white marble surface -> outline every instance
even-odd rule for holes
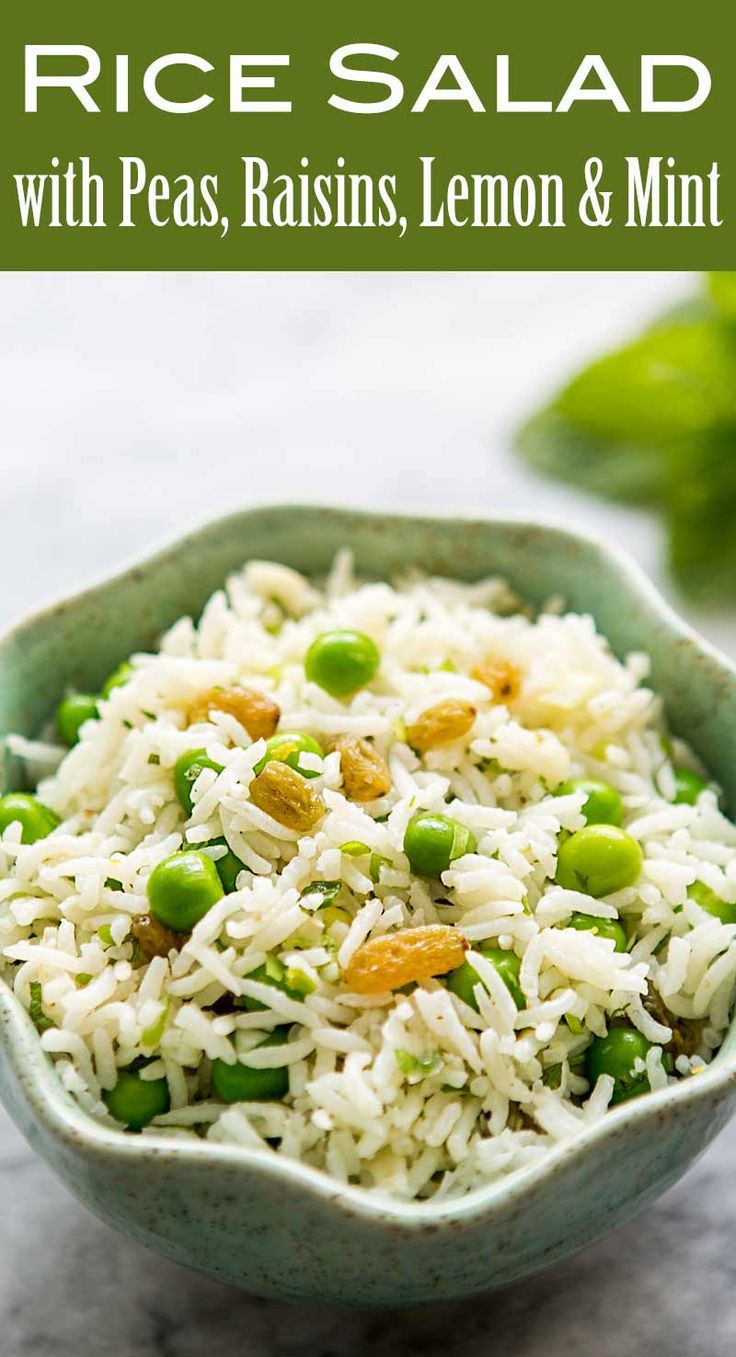
[[[202,519],[243,504],[288,499],[442,511],[525,510],[563,517],[624,544],[662,581],[660,528],[647,515],[605,505],[528,475],[507,450],[509,433],[523,413],[575,363],[634,329],[640,320],[694,286],[686,275],[4,275],[0,279],[0,362],[4,588],[0,597],[0,623],[99,576]],[[351,1314],[322,1307],[289,1307],[237,1295],[156,1258],[93,1219],[54,1181],[0,1112],[0,1353],[6,1357],[200,1357],[360,1357],[375,1350],[385,1357],[515,1354],[519,1357],[606,1357],[645,1349],[649,1357],[709,1357],[730,1351],[736,1338],[736,1190],[733,1185],[736,1127],[724,1133],[686,1180],[642,1218],[591,1249],[575,1263],[499,1295],[421,1310]],[[715,641],[736,651],[736,622],[726,614],[693,618]]]

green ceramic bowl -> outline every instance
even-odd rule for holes
[[[454,1202],[402,1204],[339,1185],[315,1170],[247,1149],[117,1132],[94,1122],[64,1093],[24,1011],[0,983],[0,1090],[5,1104],[33,1146],[87,1206],[137,1239],[209,1275],[261,1294],[352,1303],[395,1303],[434,1300],[503,1285],[575,1252],[652,1201],[681,1175],[727,1121],[736,1100],[736,1035],[733,1029],[715,1062],[699,1077],[623,1105],[574,1141],[552,1151],[543,1162]],[[67,684],[94,690],[123,656],[154,644],[159,633],[183,613],[196,613],[225,576],[249,557],[274,558],[311,573],[323,572],[338,547],[350,544],[360,573],[380,577],[412,566],[469,579],[498,572],[535,603],[559,592],[571,608],[590,611],[618,654],[641,648],[653,658],[653,683],[665,697],[672,726],[694,745],[736,806],[736,670],[679,621],[635,567],[597,542],[553,527],[517,521],[462,521],[378,516],[312,507],[278,507],[244,512],[206,527],[125,574],[29,620],[0,642],[0,732],[37,733]],[[5,785],[17,785],[19,769],[6,766]]]

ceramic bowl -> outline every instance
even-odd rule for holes
[[[128,1135],[93,1122],[63,1091],[26,1015],[5,986],[0,983],[0,1089],[3,1101],[34,1148],[90,1209],[139,1240],[198,1270],[256,1293],[350,1303],[405,1303],[450,1297],[503,1285],[575,1252],[648,1204],[679,1177],[727,1121],[736,1099],[736,1034],[733,1029],[713,1065],[696,1078],[623,1105],[575,1140],[553,1150],[543,1162],[459,1199],[435,1204],[403,1204],[338,1184],[315,1170],[260,1152],[199,1141]],[[467,521],[390,517],[308,507],[280,507],[245,511],[199,530],[143,564],[18,626],[0,643],[0,731],[34,735],[49,716],[66,684],[93,690],[129,652],[154,645],[159,633],[183,613],[195,614],[226,575],[251,556],[277,559],[309,573],[323,573],[337,548],[350,544],[360,573],[380,578],[411,566],[469,579],[499,572],[534,603],[560,593],[570,608],[590,611],[618,654],[644,649],[652,658],[654,686],[664,695],[671,725],[694,745],[724,789],[727,802],[736,806],[736,670],[679,621],[633,564],[599,543],[552,526],[509,520]],[[7,761],[5,785],[17,785],[20,770]]]

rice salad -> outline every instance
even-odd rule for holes
[[[58,729],[36,742],[10,737],[37,792],[0,798],[0,947],[3,976],[33,1019],[64,1086],[93,1118],[152,1135],[204,1138],[303,1161],[337,1179],[414,1200],[460,1194],[534,1162],[624,1100],[698,1074],[724,1040],[736,989],[736,828],[719,809],[718,794],[689,748],[669,735],[641,653],[619,662],[589,616],[566,613],[559,602],[534,615],[495,578],[472,584],[415,576],[391,584],[356,581],[346,552],[320,587],[279,563],[251,562],[209,600],[198,623],[184,617],[165,634],[156,653],[135,654],[98,695],[68,694],[59,708]]]

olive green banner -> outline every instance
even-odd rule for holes
[[[0,25],[0,266],[4,269],[510,269],[727,268],[735,266],[736,154],[734,135],[736,11],[722,0],[617,0],[616,5],[579,0],[517,0],[512,4],[396,0],[246,3],[164,0],[115,6],[84,0],[31,0],[6,7]]]

